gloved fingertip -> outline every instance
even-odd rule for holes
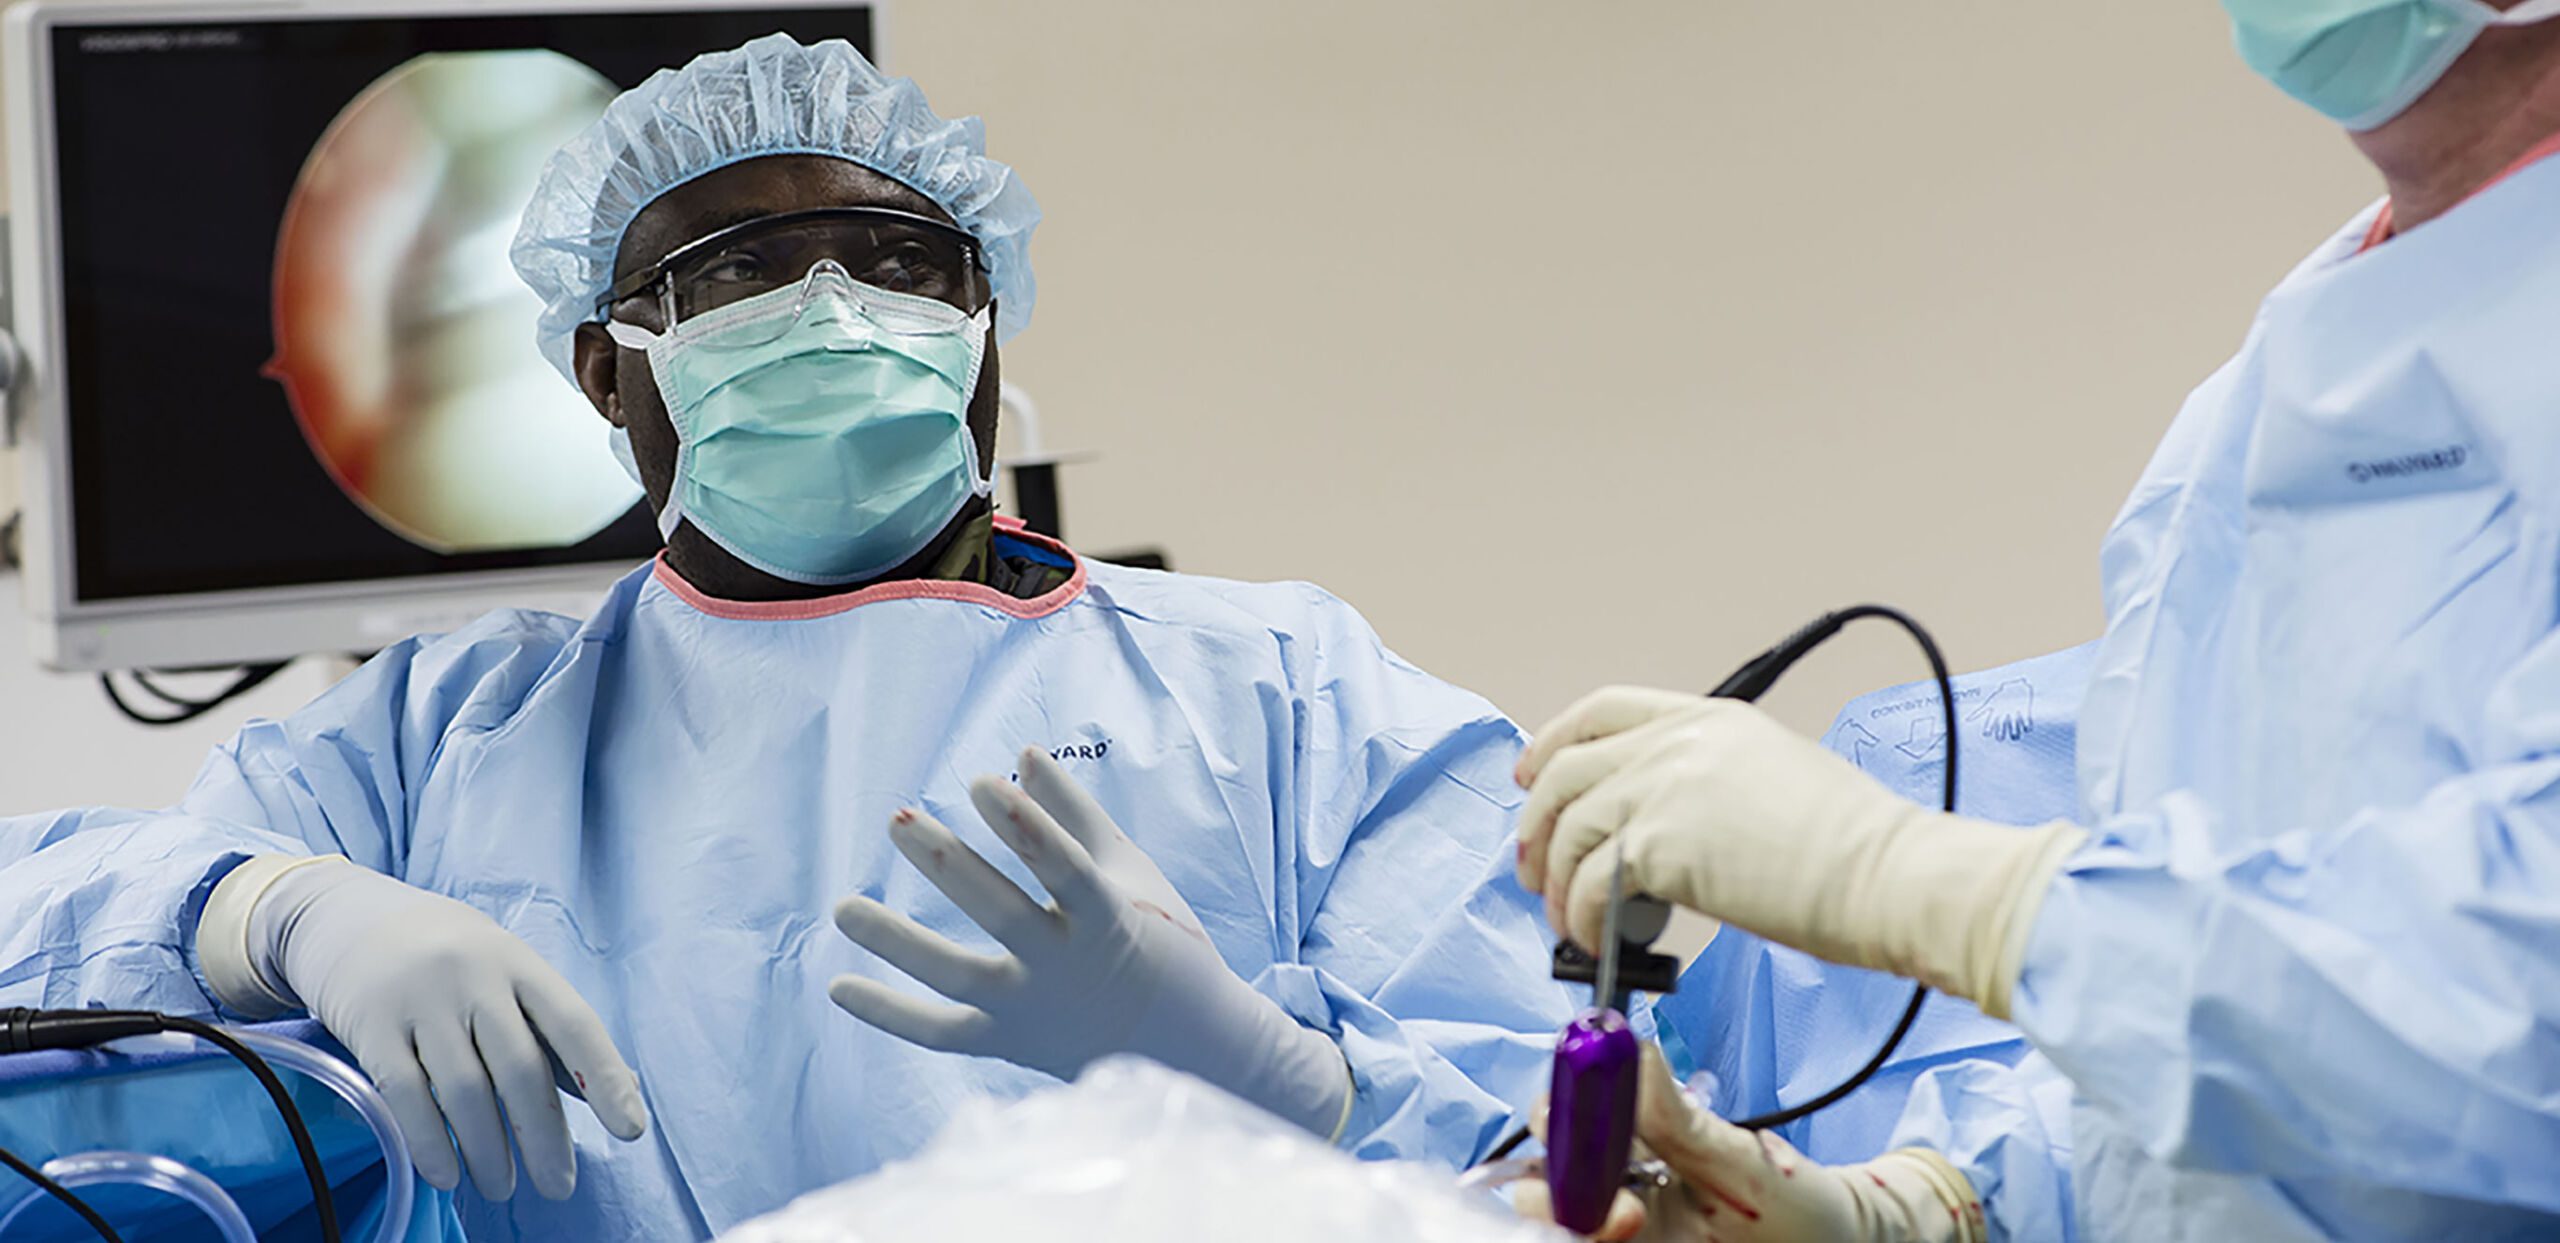
[[[537,1195],[546,1200],[563,1201],[571,1198],[575,1189],[575,1167],[573,1163],[567,1166],[556,1168],[549,1167],[539,1170],[528,1170],[527,1175]]]
[[[947,831],[938,833],[939,824],[920,812],[909,808],[893,817],[889,827],[890,836],[894,845],[921,868],[947,835]]]
[[[615,1112],[617,1116],[603,1120],[609,1133],[619,1140],[625,1142],[636,1141],[646,1134],[648,1127],[648,1113],[645,1101],[635,1084],[621,1093]]]
[[[437,1191],[450,1193],[458,1189],[460,1181],[460,1172],[458,1168],[451,1168],[439,1163],[415,1160],[414,1165],[420,1177]]]
[[[849,938],[859,941],[865,932],[875,924],[878,914],[886,908],[873,899],[859,894],[842,898],[834,908],[832,918],[841,933]]]
[[[1017,797],[1028,804],[1045,808],[1057,802],[1075,785],[1074,780],[1052,754],[1037,748],[1030,748],[1023,755],[1019,769],[1019,783],[1015,788]]]
[[[626,1068],[618,1067],[591,1077],[585,1098],[592,1113],[613,1137],[624,1142],[635,1140],[645,1133],[648,1115],[647,1107],[636,1075]]]
[[[1606,949],[1601,943],[1603,930],[1598,919],[1568,911],[1566,917],[1567,933],[1574,942],[1596,958]]]
[[[1647,1224],[1648,1216],[1642,1201],[1633,1193],[1621,1190],[1615,1197],[1603,1225],[1592,1237],[1599,1243],[1624,1243],[1637,1237]]]
[[[492,1173],[485,1176],[476,1168],[471,1171],[471,1180],[475,1189],[481,1198],[493,1202],[501,1202],[511,1199],[515,1190],[515,1170],[511,1157],[502,1173]]]

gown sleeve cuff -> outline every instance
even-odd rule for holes
[[[1525,1108],[1543,1082],[1550,1036],[1529,1037],[1481,1024],[1400,1021],[1320,968],[1280,963],[1264,970],[1252,983],[1257,990],[1300,1024],[1331,1037],[1340,1050],[1352,1083],[1335,1146],[1363,1159],[1427,1160],[1456,1169],[1465,1167],[1497,1142],[1518,1111]],[[1515,1085],[1524,1099],[1512,1102],[1486,1085]]]
[[[1968,1185],[1983,1208],[1982,1236],[1991,1243],[2070,1243],[2078,1237],[2072,1202],[2071,1083],[2040,1055],[2031,1054],[2015,1066],[1970,1059],[1931,1069],[1916,1081],[1888,1147],[1895,1149],[1922,1147],[1935,1150]]]

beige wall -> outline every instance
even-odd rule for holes
[[[888,54],[948,112],[976,112],[1049,211],[1036,247],[1042,305],[1005,361],[1047,411],[1052,443],[1106,455],[1069,475],[1071,533],[1088,548],[1167,543],[1185,569],[1250,578],[1307,577],[1354,601],[1403,654],[1533,722],[1612,679],[1697,687],[1822,608],[1869,598],[1901,604],[1932,624],[1959,666],[1981,666],[2069,644],[2097,632],[2095,544],[2181,396],[2236,344],[2259,293],[2373,190],[2343,140],[2239,68],[2211,0],[2102,5],[1314,0],[1291,4],[896,0]],[[0,619],[0,807],[171,797],[222,723],[148,739],[113,718],[89,684],[34,674],[15,614]],[[1817,729],[1841,699],[1917,668],[1899,641],[1874,635],[1806,668],[1780,695],[1789,717]],[[309,673],[251,704],[278,713],[319,685]]]
[[[1592,685],[1617,680],[1699,687],[1825,607],[1876,598],[1917,612],[1961,666],[1989,665],[2095,636],[2097,540],[2183,394],[2235,347],[2261,291],[2375,190],[2341,136],[2246,73],[2210,0],[2103,5],[1312,0],[1297,4],[917,2],[895,9],[890,54],[948,110],[978,111],[1049,211],[1035,250],[1044,288],[1038,319],[1006,358],[1066,440],[1108,455],[1072,476],[1072,534],[1092,548],[1163,539],[1189,569],[1248,577],[1306,576],[1355,602],[1403,654],[1535,723]],[[1815,729],[1846,696],[1917,671],[1899,640],[1876,636],[1806,666],[1784,692],[1789,713]]]

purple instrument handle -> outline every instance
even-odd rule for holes
[[[1546,1177],[1555,1222],[1585,1236],[1600,1228],[1628,1170],[1635,1125],[1640,1059],[1639,1043],[1622,1015],[1607,1009],[1593,1009],[1574,1019],[1558,1038],[1554,1054],[1548,1115]]]

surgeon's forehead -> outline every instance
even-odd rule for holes
[[[766,216],[821,207],[848,206],[895,208],[951,223],[953,217],[925,195],[888,176],[846,160],[816,155],[780,155],[748,160],[722,168],[671,189],[644,209],[626,231],[615,262],[617,280],[648,266],[682,245],[727,227]]]

